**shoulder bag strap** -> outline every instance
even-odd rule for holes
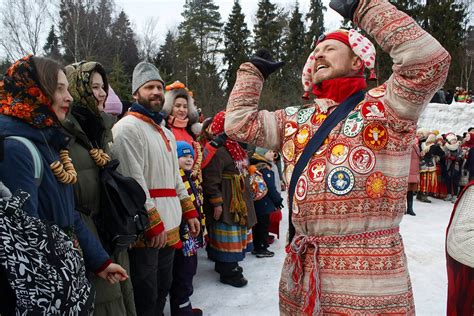
[[[32,141],[27,138],[19,136],[7,136],[6,139],[12,139],[20,142],[27,147],[33,159],[34,167],[34,176],[36,183],[37,187],[41,184],[43,176],[43,165],[41,156],[37,147]]]
[[[355,107],[358,104],[362,101],[365,95],[365,90],[360,90],[350,96],[337,106],[335,110],[327,117],[308,143],[302,153],[294,168],[290,182],[288,193],[289,221],[289,242],[290,244],[295,234],[295,229],[292,220],[292,216],[293,198],[297,182],[302,173],[309,161],[311,157],[320,147],[333,128],[349,114]]]

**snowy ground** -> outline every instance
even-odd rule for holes
[[[433,203],[428,204],[415,201],[414,207],[417,217],[405,216],[401,226],[401,233],[404,239],[414,294],[417,315],[445,315],[446,301],[446,286],[447,288],[444,246],[445,231],[453,205],[449,202],[433,199]],[[221,284],[218,279],[218,274],[213,270],[214,264],[206,258],[205,251],[200,251],[198,273],[194,280],[195,292],[192,298],[193,306],[201,308],[205,315],[222,315],[226,316],[241,315],[262,315],[274,316],[279,314],[278,305],[278,283],[285,254],[284,239],[274,241],[276,242],[269,248],[277,254],[272,258],[259,259],[250,254],[241,264],[244,269],[244,273],[249,282],[245,288],[235,288],[228,285]],[[287,217],[284,213],[280,232],[285,232],[287,228]],[[168,306],[165,315],[169,315]]]

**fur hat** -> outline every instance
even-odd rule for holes
[[[457,139],[456,135],[452,133],[448,133],[446,136],[447,143],[448,141],[449,143],[454,140],[458,140]]]
[[[184,84],[176,80],[173,84],[166,86],[165,100],[162,111],[166,114],[166,118],[171,115],[174,104],[176,98],[181,97],[186,98],[188,103],[188,126],[191,126],[192,129],[195,129],[200,131],[200,127],[193,127],[192,125],[198,122],[199,115],[197,110],[194,104],[194,100],[192,94],[192,92],[188,90]]]
[[[177,152],[178,158],[180,158],[186,155],[192,155],[194,159],[194,150],[192,146],[186,142],[184,141],[178,141],[176,142],[177,148]]]
[[[165,87],[165,84],[161,77],[159,72],[157,68],[152,64],[148,62],[142,61],[134,68],[132,79],[132,95],[136,93],[138,89],[146,83],[150,81],[155,81],[153,80],[160,81]]]
[[[315,48],[316,50],[317,45],[322,42],[330,39],[340,41],[349,47],[354,53],[357,56],[362,60],[363,64],[361,71],[362,76],[365,68],[370,69],[370,80],[376,79],[374,70],[375,64],[376,50],[374,46],[369,40],[354,29],[346,30],[340,29],[329,33],[321,35],[316,43]],[[303,69],[302,80],[304,92],[303,99],[309,99],[309,93],[313,90],[312,79],[312,75],[316,61],[314,50],[308,58]]]

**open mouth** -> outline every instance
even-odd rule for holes
[[[321,64],[316,67],[316,72],[322,69],[328,68],[328,66],[324,64]]]

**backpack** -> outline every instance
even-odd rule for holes
[[[146,195],[139,183],[133,178],[121,175],[116,169],[119,164],[119,160],[113,159],[99,171],[99,177],[101,193],[101,203],[100,212],[93,218],[105,249],[111,254],[117,253],[127,249],[144,233],[148,224],[148,214],[145,207]]]
[[[249,182],[250,180],[251,195],[253,199],[253,201],[257,201],[260,200],[266,196],[268,192],[268,187],[261,172],[255,168],[255,170],[251,170],[250,173]],[[248,169],[252,169],[254,168],[250,168]]]

